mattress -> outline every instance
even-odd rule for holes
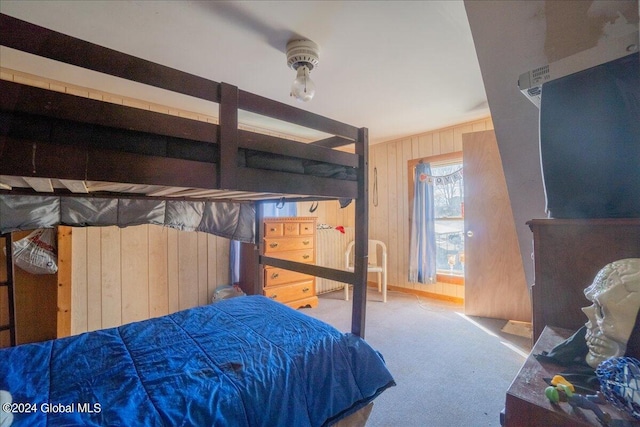
[[[359,337],[339,331],[327,324],[258,295],[230,299],[157,318],[60,339],[0,350],[0,389],[10,394],[13,425],[44,426],[77,425],[105,425],[176,426],[199,425],[230,426],[321,426],[330,425],[362,408],[395,383],[380,354]]]

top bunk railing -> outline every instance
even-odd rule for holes
[[[76,96],[58,93],[43,94],[46,90],[38,88],[25,89],[16,83],[0,81],[4,93],[14,93],[1,101],[3,109],[30,114],[42,114],[55,119],[68,120],[81,114],[83,122],[103,126],[110,126],[218,145],[217,161],[206,165],[189,164],[190,168],[198,173],[185,180],[176,181],[175,185],[190,187],[311,195],[326,198],[358,198],[357,182],[344,181],[324,176],[311,176],[297,177],[286,171],[268,170],[238,164],[239,150],[255,150],[263,153],[294,157],[306,161],[318,161],[356,169],[359,165],[358,154],[332,149],[351,144],[360,145],[367,142],[359,141],[359,128],[285,104],[250,93],[228,84],[220,83],[66,35],[4,14],[0,14],[0,45],[94,71],[205,100],[218,104],[218,124],[198,122],[187,118],[174,117],[121,105],[95,105],[101,102],[89,99],[79,100]],[[302,143],[275,136],[239,129],[239,111],[245,111],[316,131],[328,135],[312,142]],[[66,171],[68,179],[92,179],[87,174],[80,176],[78,170],[93,171],[94,180],[102,180],[95,174],[101,168],[87,163],[75,171]],[[131,152],[117,155],[123,157],[123,163],[158,165],[160,160],[142,158]],[[129,175],[125,172],[117,178],[136,179],[150,185],[150,180],[162,178],[160,172],[152,177]],[[111,154],[93,146],[93,158],[109,159]],[[60,147],[50,147],[42,140],[40,155],[58,151]],[[44,99],[60,108],[52,109],[45,106]],[[166,160],[172,169],[181,167],[174,161]],[[28,102],[23,98],[30,96],[41,102]],[[167,177],[162,184],[170,185],[174,182]],[[15,168],[4,173],[21,173]],[[93,109],[101,114],[85,114]],[[81,152],[76,152],[74,157],[83,157]]]
[[[221,102],[220,87],[221,83],[88,42],[0,13],[0,39],[1,45],[25,52],[95,71],[216,103]],[[350,125],[241,90],[238,90],[238,108],[247,111],[307,127],[312,129],[342,137],[345,145],[357,140],[358,128]]]

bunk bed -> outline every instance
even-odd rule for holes
[[[13,386],[26,390],[35,386],[38,360],[50,368],[74,359],[73,347],[81,360],[91,360],[83,349],[90,341],[98,349],[97,334],[114,341],[122,356],[132,355],[139,336],[150,336],[154,346],[137,348],[140,353],[166,346],[160,331],[175,329],[174,338],[197,335],[205,317],[227,319],[208,331],[206,342],[194,341],[201,351],[205,345],[223,343],[245,357],[247,341],[237,337],[272,335],[277,341],[255,344],[249,348],[279,348],[301,344],[274,363],[294,370],[280,373],[278,381],[289,382],[294,375],[308,382],[291,387],[324,388],[320,379],[331,371],[341,371],[356,380],[332,379],[333,384],[344,384],[326,395],[310,394],[306,388],[293,405],[305,400],[303,408],[295,407],[292,412],[314,414],[310,425],[328,425],[365,407],[393,381],[381,357],[363,341],[365,329],[367,245],[368,235],[367,128],[358,128],[244,91],[232,85],[210,80],[74,38],[0,13],[0,44],[9,48],[210,102],[218,114],[218,123],[205,122],[77,96],[0,79],[0,232],[65,225],[71,226],[157,224],[183,229],[201,231],[256,244],[256,262],[354,285],[351,332],[345,334],[261,296],[244,297],[117,328],[60,339],[46,344],[30,344],[1,351],[4,369],[12,364],[11,373],[0,371],[0,389],[8,387],[9,378],[23,378],[26,371],[33,382]],[[268,201],[336,200],[355,202],[355,272],[350,272],[260,255],[263,244],[259,204]],[[224,378],[230,388],[248,387],[252,394],[271,375],[261,371],[244,371],[242,367],[258,365],[257,361],[216,360],[216,354],[204,349],[196,358],[205,359],[198,375],[211,371],[216,378]],[[239,117],[256,116],[295,128],[311,129],[318,138],[303,143],[242,126]],[[124,412],[149,405],[172,408],[145,423],[174,423],[189,405],[190,391],[158,385],[163,396],[173,392],[183,406],[150,401],[125,407]],[[269,400],[267,395],[255,394],[253,400],[240,404],[218,388],[212,393],[223,397],[215,405],[242,406],[244,417],[237,425],[274,425],[275,418],[260,422],[262,409],[283,415],[282,409],[248,408],[251,402]],[[223,411],[199,412],[195,423],[225,424]],[[91,390],[90,381],[65,395],[79,400],[67,403],[80,404]],[[257,351],[257,357],[273,371],[273,351]],[[146,390],[145,374],[136,363],[122,369],[136,373]],[[236,338],[227,340],[218,333],[231,325],[249,327],[228,332]],[[236,378],[252,376],[261,384],[235,382]],[[83,421],[92,420],[91,408],[83,406]],[[329,352],[316,355],[308,348],[331,347]],[[255,320],[268,312],[272,319],[256,325]],[[56,390],[41,390],[49,403]],[[109,408],[103,407],[96,419],[104,419]],[[352,397],[334,404],[337,395]],[[291,392],[269,382],[266,387]],[[16,360],[24,361],[23,369],[12,365]],[[170,356],[160,355],[146,360],[156,361]],[[56,375],[54,370],[42,376],[51,379]],[[338,149],[353,145],[353,152]],[[334,358],[340,353],[345,364]],[[41,359],[46,356],[65,359]]]

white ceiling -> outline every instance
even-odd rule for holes
[[[244,90],[300,107],[356,126],[368,128],[371,143],[386,141],[488,116],[489,109],[463,1],[123,1],[25,1],[1,0],[0,12],[95,43],[217,81],[230,83]],[[102,90],[211,114],[211,105],[188,98],[171,97],[148,88],[61,66],[2,48],[0,60],[1,66]],[[298,102],[288,95],[295,73],[286,66],[285,47],[288,40],[300,37],[311,39],[320,46],[320,64],[311,74],[317,88],[315,99],[307,103]]]

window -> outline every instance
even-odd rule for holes
[[[431,168],[431,176],[434,183],[433,188],[434,220],[436,251],[436,265],[437,281],[458,284],[464,284],[464,263],[465,259],[464,246],[464,186],[462,166],[462,152],[457,152],[411,160],[408,162],[409,172],[409,208],[410,216],[413,211],[414,184],[415,168],[418,163],[428,163]],[[410,224],[413,218],[409,218]]]
[[[462,171],[462,162],[458,162],[439,165],[432,163],[432,174],[435,181],[434,190],[435,229],[436,239],[436,268],[439,275],[464,276],[464,221],[463,217],[464,201]]]

